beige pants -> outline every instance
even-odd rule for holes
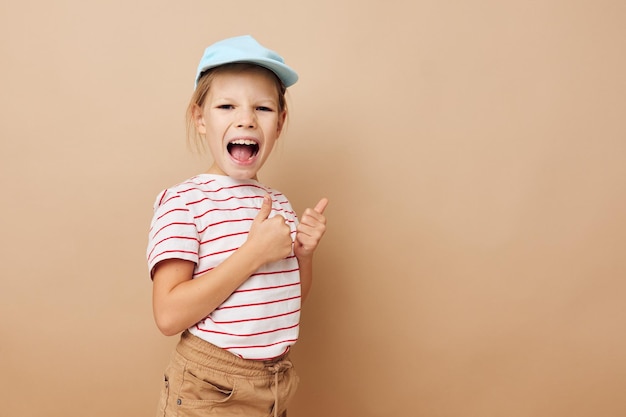
[[[201,417],[209,416],[232,417],[236,416],[255,417],[286,416],[286,408],[298,385],[298,377],[287,355],[272,361],[259,361],[243,359],[200,339],[186,331],[183,333],[164,375],[164,382],[158,408],[157,417]]]

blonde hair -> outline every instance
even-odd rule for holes
[[[286,88],[277,76],[270,70],[254,64],[248,63],[229,63],[208,70],[201,75],[187,108],[186,115],[187,139],[189,145],[193,145],[193,148],[201,153],[205,150],[205,144],[204,139],[201,134],[197,131],[194,115],[197,109],[203,109],[205,102],[207,96],[212,82],[217,75],[229,72],[262,71],[271,74],[276,86],[278,101],[278,113],[287,112],[287,102],[285,96],[286,92]]]

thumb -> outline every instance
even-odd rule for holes
[[[271,200],[270,196],[266,194],[263,198],[262,206],[261,206],[260,210],[255,219],[255,221],[261,221],[266,220],[271,212],[272,209]]]
[[[326,198],[322,198],[317,204],[314,209],[314,211],[319,212],[317,213],[323,214],[323,213],[327,206],[329,202],[330,201]]]

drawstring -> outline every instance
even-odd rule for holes
[[[268,371],[274,374],[275,378],[274,389],[274,395],[275,399],[274,406],[274,417],[278,417],[278,377],[279,373],[283,372],[289,369],[294,365],[289,361],[279,361],[272,365],[267,367]]]

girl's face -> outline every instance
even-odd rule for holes
[[[213,174],[224,175],[237,179],[257,179],[257,173],[266,161],[280,135],[286,116],[286,111],[279,112],[278,93],[272,75],[263,69],[219,73],[212,81],[202,109],[196,109],[194,118],[198,132],[203,135],[212,154],[214,161],[208,172]]]

